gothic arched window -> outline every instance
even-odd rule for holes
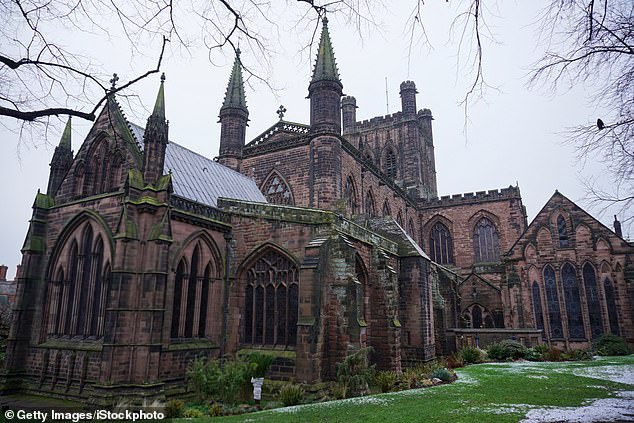
[[[391,215],[390,210],[389,204],[386,200],[383,205],[382,211],[382,215],[383,217],[387,217]]]
[[[103,332],[103,326],[106,294],[110,275],[108,260],[105,254],[103,238],[98,232],[96,238],[91,223],[87,223],[77,231],[80,236],[71,236],[69,245],[55,262],[57,270],[54,277],[49,282],[45,315],[48,319],[47,327],[49,336],[65,336],[100,337]]]
[[[585,338],[585,334],[581,306],[579,291],[579,286],[575,268],[569,263],[565,263],[562,269],[562,278],[565,300],[566,309],[568,317],[568,325],[569,337],[573,339],[581,339]]]
[[[500,260],[498,235],[494,225],[488,218],[484,217],[478,221],[475,227],[473,239],[475,258],[475,263],[486,262],[496,262]]]
[[[548,309],[548,313],[551,335],[551,339],[563,339],[563,332],[559,302],[558,294],[557,290],[555,273],[553,269],[550,265],[547,265],[544,270],[544,283],[546,294],[546,298]]]
[[[535,280],[532,285],[532,290],[533,308],[535,319],[536,328],[539,329],[544,330],[544,323],[542,311],[542,305],[539,285]]]
[[[284,347],[295,346],[296,342],[298,311],[298,281],[299,275],[297,267],[290,260],[273,250],[269,250],[260,257],[251,268],[247,269],[245,292],[243,343],[255,345],[263,345]]]
[[[395,154],[392,148],[388,148],[385,158],[385,172],[387,176],[391,178],[396,179],[397,175],[397,159]]]
[[[365,214],[369,217],[374,217],[376,216],[375,205],[374,197],[373,196],[372,191],[368,191],[366,195],[365,202]]]
[[[565,218],[561,215],[560,214],[557,218],[557,227],[560,247],[565,248],[570,246],[569,243],[568,231],[567,231]]]
[[[272,204],[285,205],[293,205],[294,203],[293,197],[290,188],[281,176],[275,172],[273,172],[264,183],[262,187],[262,192],[265,196],[268,202]]]
[[[608,315],[610,326],[611,333],[615,335],[620,336],[620,329],[614,290],[613,286],[610,280],[607,277],[604,282],[604,289],[606,300],[606,304],[608,311]]]
[[[586,263],[583,267],[583,276],[590,323],[592,338],[593,339],[597,338],[603,334],[603,322],[600,303],[599,293],[597,287],[596,275],[595,270],[590,263]]]
[[[408,221],[408,227],[407,231],[411,238],[416,239],[416,234],[414,222],[411,217]]]
[[[347,210],[351,216],[359,214],[359,209],[357,193],[354,181],[352,177],[353,176],[349,176],[346,181],[345,189],[344,193],[345,197]]]
[[[433,261],[440,264],[454,264],[452,237],[449,229],[441,221],[434,224],[431,230],[429,243],[430,247],[430,254]]]
[[[177,267],[174,280],[174,291],[172,303],[172,318],[170,332],[171,338],[201,338],[208,337],[209,328],[207,324],[210,303],[213,298],[210,294],[212,290],[214,266],[210,257],[210,251],[204,242],[196,242],[190,257],[188,266],[186,257],[181,258]]]
[[[396,220],[399,226],[404,227],[402,215],[400,209],[398,213],[397,212],[397,216]]]

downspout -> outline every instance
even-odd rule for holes
[[[228,324],[229,306],[228,302],[229,298],[230,280],[231,252],[231,243],[233,239],[231,233],[224,233],[225,245],[225,270],[224,279],[223,302],[222,325],[222,335],[220,339],[220,360],[221,368],[224,368],[224,364],[226,351],[226,344],[228,329]]]

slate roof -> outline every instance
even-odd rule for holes
[[[172,172],[172,182],[175,195],[217,208],[217,199],[221,197],[256,202],[267,203],[266,199],[252,179],[199,154],[192,151],[170,140],[167,146],[164,168],[164,173]],[[131,123],[130,126],[134,135],[139,141],[143,140],[144,128]]]

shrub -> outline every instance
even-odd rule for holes
[[[543,361],[547,360],[548,351],[550,347],[545,344],[538,344],[532,348],[528,349],[527,353],[525,357],[527,360],[534,361]]]
[[[204,416],[204,414],[200,409],[194,408],[189,408],[184,411],[183,416],[185,418],[199,418]]]
[[[436,378],[446,382],[451,382],[453,379],[453,375],[448,369],[444,368],[437,368],[432,374],[432,378]]]
[[[464,367],[465,362],[464,362],[463,358],[460,353],[456,353],[449,356],[448,356],[446,360],[447,364],[447,368],[453,369],[458,368]]]
[[[624,339],[618,336],[611,334],[604,334],[594,343],[594,348],[598,355],[605,356],[614,356],[627,355],[631,353]]]
[[[301,386],[296,384],[289,383],[282,386],[279,393],[279,399],[284,406],[291,406],[301,404],[304,398],[304,390]]]
[[[552,361],[556,362],[562,360],[562,351],[554,347],[550,347],[547,353],[546,354],[546,360],[548,361]]]
[[[510,340],[505,340],[500,342],[491,344],[487,350],[488,357],[492,359],[501,361],[510,359],[515,360],[523,358],[527,355],[528,350],[525,346],[520,343],[516,341]]]
[[[375,380],[377,385],[380,389],[382,393],[390,392],[394,390],[397,381],[398,375],[393,371],[381,371],[376,374]]]
[[[375,371],[374,366],[369,364],[369,354],[372,350],[372,347],[361,349],[345,358],[343,362],[336,364],[337,379],[343,390],[343,395],[345,398],[363,395],[367,393],[369,384],[373,380]]]
[[[249,363],[238,361],[226,361],[222,369],[218,360],[208,360],[197,358],[190,366],[187,373],[190,386],[200,397],[208,397],[232,404],[238,401],[240,391],[247,387],[252,373],[252,368]]]
[[[571,359],[575,361],[585,361],[592,360],[593,356],[591,352],[587,350],[579,349],[577,350],[573,350],[571,353]]]
[[[214,403],[209,406],[209,415],[213,417],[223,416],[223,408],[221,404],[219,403]]]
[[[250,364],[251,368],[251,376],[257,378],[261,378],[265,377],[266,373],[271,365],[275,359],[275,356],[258,352],[252,352],[244,357],[244,360]]]
[[[184,408],[184,402],[180,400],[171,400],[166,403],[165,408],[165,412],[166,418],[177,418],[182,417]]]
[[[472,364],[479,363],[483,361],[483,352],[478,348],[474,347],[470,347],[466,346],[461,351],[460,349],[459,354],[465,364]]]

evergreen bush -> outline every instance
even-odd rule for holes
[[[432,378],[436,378],[446,382],[450,382],[453,380],[453,376],[454,376],[448,369],[444,368],[437,368],[432,374]]]
[[[474,364],[482,362],[484,357],[483,350],[482,352],[479,348],[467,346],[460,350],[459,354],[465,364]]]
[[[598,355],[605,356],[616,356],[627,355],[631,353],[629,348],[626,343],[624,339],[618,336],[611,334],[604,334],[596,341],[594,345],[594,349]]]
[[[369,355],[373,348],[369,347],[361,349],[345,358],[343,362],[336,364],[336,369],[337,379],[341,387],[345,398],[363,395],[368,392],[368,388],[374,377],[375,372],[374,365],[369,365]]]
[[[279,399],[284,406],[291,406],[301,404],[304,398],[304,390],[301,386],[296,384],[289,383],[282,386],[279,393]]]
[[[377,373],[375,378],[376,384],[380,389],[382,393],[390,392],[394,390],[397,382],[398,376],[395,371],[382,371]]]
[[[526,357],[528,350],[525,346],[518,342],[513,340],[504,340],[500,342],[491,344],[487,350],[488,357],[494,360],[504,361],[507,360],[518,360]]]

